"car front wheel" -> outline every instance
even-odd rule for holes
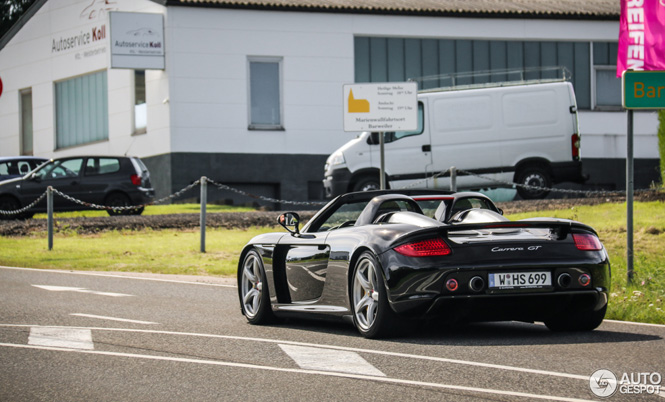
[[[379,263],[372,253],[366,251],[360,257],[354,268],[352,282],[352,306],[354,323],[359,332],[366,338],[381,338],[395,334],[398,322],[396,315],[389,306],[386,289]]]
[[[271,309],[269,293],[262,259],[256,250],[251,250],[246,255],[241,266],[239,267],[238,278],[238,286],[241,308],[249,323],[254,324],[264,324],[274,321],[274,316]]]

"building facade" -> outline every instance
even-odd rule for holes
[[[615,77],[619,8],[615,1],[596,2],[586,11],[584,2],[562,2],[559,10],[548,10],[544,0],[527,5],[512,1],[468,2],[441,1],[441,9],[422,9],[416,0],[406,9],[391,8],[390,2],[357,2],[359,7],[320,1],[268,3],[257,1],[42,0],[0,44],[0,78],[4,86],[0,98],[0,155],[30,154],[51,157],[85,154],[139,155],[150,169],[158,198],[171,194],[203,176],[253,194],[295,201],[320,201],[325,158],[356,134],[343,132],[342,85],[355,82],[403,81],[409,78],[446,73],[560,65],[571,71],[578,103],[584,165],[592,188],[621,189],[625,183],[626,113],[620,107],[620,81]],[[164,69],[112,68],[109,15],[116,11],[163,15]],[[635,112],[636,188],[644,188],[658,178],[657,115],[653,112]],[[253,200],[232,192],[214,190],[208,199],[230,199],[239,204]]]

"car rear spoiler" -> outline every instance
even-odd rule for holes
[[[439,228],[439,232],[443,232],[446,234],[453,232],[475,230],[508,229],[549,229],[556,234],[559,239],[565,238],[569,234],[574,231],[581,231],[590,232],[597,236],[597,232],[589,226],[575,221],[561,220],[534,219],[534,220],[527,219],[527,220],[496,222],[465,224],[452,225],[447,227]]]

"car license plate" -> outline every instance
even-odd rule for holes
[[[551,286],[551,273],[546,271],[540,272],[527,272],[505,273],[489,273],[489,289],[536,289]]]

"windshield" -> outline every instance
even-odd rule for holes
[[[326,219],[323,222],[319,228],[314,227],[310,228],[311,231],[320,232],[336,229],[341,227],[352,226],[355,222],[368,203],[366,199],[365,201],[343,204]]]

